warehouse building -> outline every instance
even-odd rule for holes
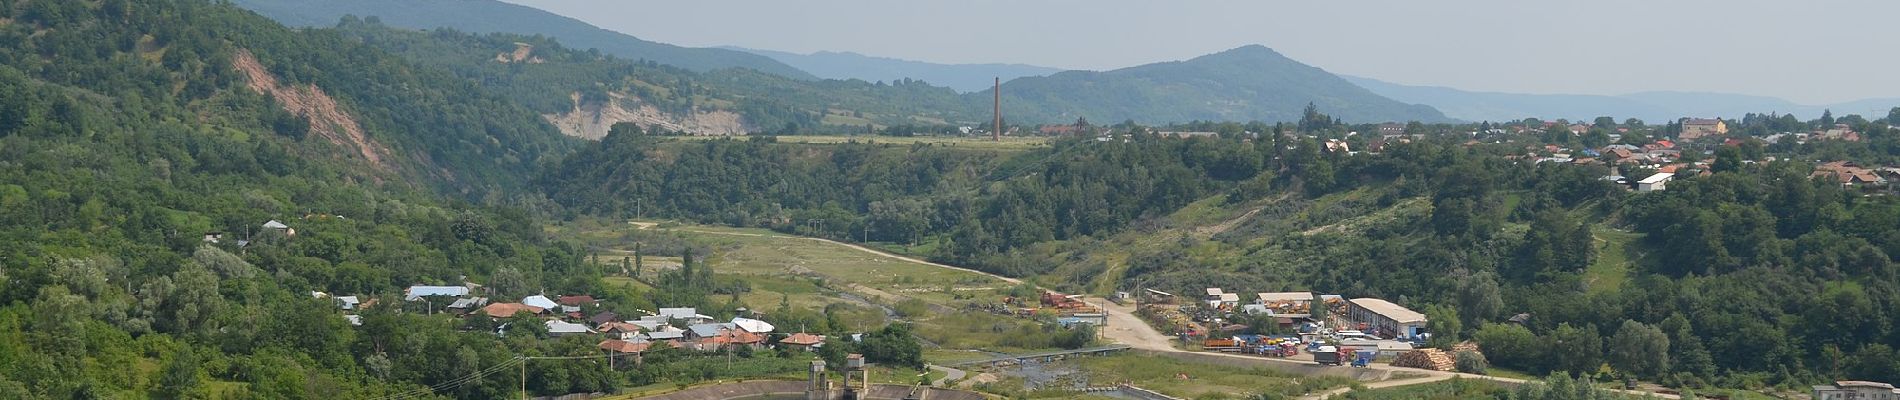
[[[1355,298],[1350,300],[1349,318],[1359,326],[1360,330],[1378,337],[1389,338],[1407,339],[1416,337],[1424,331],[1427,319],[1424,315],[1385,300],[1373,298]]]

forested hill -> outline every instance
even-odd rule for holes
[[[1407,104],[1382,97],[1325,71],[1288,58],[1268,48],[1252,45],[1182,61],[1159,63],[1102,72],[1070,71],[1042,77],[1026,77],[1006,82],[1002,88],[1004,105],[1019,121],[1072,121],[1080,117],[1098,121],[1134,120],[1145,123],[1164,123],[1200,120],[1289,122],[1299,120],[1303,106],[1312,103],[1349,122],[1365,123],[1417,121],[1442,122],[1450,120],[1431,106]],[[989,99],[989,90],[971,96]]]
[[[810,74],[767,57],[739,51],[714,48],[690,48],[643,40],[632,36],[596,27],[577,20],[538,9],[494,0],[235,0],[235,4],[256,11],[290,26],[309,27],[330,27],[344,16],[375,17],[385,24],[410,29],[449,28],[466,32],[485,33],[499,32],[554,38],[571,47],[582,49],[598,49],[604,53],[632,60],[648,60],[701,72],[730,68],[744,68],[795,79],[817,79]]]
[[[570,144],[526,111],[445,72],[421,68],[330,33],[293,31],[246,10],[202,0],[0,1],[0,399],[147,398],[363,399],[431,392],[427,388],[527,354],[547,354],[533,335],[454,335],[451,324],[416,311],[402,314],[401,288],[415,284],[461,284],[465,278],[515,287],[586,291],[591,283],[579,249],[547,240],[526,212],[461,205],[457,197],[509,200],[503,193],[517,192],[523,171]],[[572,379],[543,379],[530,389],[540,395],[601,391],[612,383],[598,369],[539,364],[528,371]],[[382,311],[363,310],[361,327],[352,327],[330,299],[314,298],[312,292],[382,298]],[[517,386],[493,380],[442,391],[443,396],[472,399],[504,398]],[[301,113],[252,87],[291,94]],[[551,348],[594,350],[591,343]],[[289,229],[266,228],[275,219]]]
[[[699,95],[741,102],[704,101],[691,104],[712,109],[741,110],[741,114],[771,114],[748,122],[746,131],[796,133],[785,124],[802,125],[803,131],[857,131],[868,125],[979,125],[989,120],[992,96],[988,90],[962,94],[923,77],[884,80],[840,79],[820,80],[764,56],[728,49],[685,49],[626,36],[540,10],[489,0],[314,1],[240,0],[236,3],[295,26],[331,27],[350,14],[369,24],[412,30],[444,28],[480,34],[506,32],[508,36],[476,35],[482,57],[470,59],[458,54],[445,61],[442,46],[407,47],[418,37],[380,43],[385,49],[424,63],[462,63],[452,69],[479,73],[483,82],[499,77],[503,80],[568,83],[583,81],[571,75],[596,76],[590,72],[524,65],[480,65],[512,42],[534,43],[539,51],[555,43],[572,50],[594,49],[638,65],[642,60],[684,68],[697,74],[684,76],[649,70],[599,79],[611,90],[623,79],[648,81],[639,98],[656,104],[687,104],[684,99]],[[1082,117],[1098,121],[1183,122],[1199,120],[1289,122],[1299,120],[1303,107],[1311,102],[1347,121],[1364,123],[1449,120],[1431,107],[1400,103],[1367,91],[1325,71],[1298,62],[1257,44],[1180,62],[1159,63],[1104,72],[1076,71],[1008,80],[1003,87],[1005,120],[1018,124],[1068,123]],[[878,69],[881,62],[847,61],[844,69]],[[748,56],[739,60],[708,56],[710,51]],[[564,63],[588,57],[547,57],[547,63]],[[670,90],[698,86],[705,92]],[[597,138],[605,127],[588,136]]]
[[[445,29],[422,31],[395,28],[363,18],[345,17],[333,28],[315,30],[335,33],[422,65],[448,70],[554,120],[586,124],[586,130],[563,124],[564,132],[597,140],[613,123],[626,122],[700,134],[766,133],[787,134],[818,132],[861,131],[868,125],[971,123],[974,118],[955,91],[918,82],[875,83],[853,80],[798,80],[747,69],[730,69],[701,73],[650,61],[633,61],[590,50],[574,50],[548,38],[495,33],[478,35]]]

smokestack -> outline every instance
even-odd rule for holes
[[[993,92],[994,99],[993,103],[994,111],[994,123],[992,131],[994,141],[1000,141],[1000,133],[1002,129],[1000,111],[1000,77],[996,77]]]

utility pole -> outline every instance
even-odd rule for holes
[[[523,356],[520,366],[520,388],[522,400],[528,400],[528,393],[525,388],[525,367],[527,359]]]
[[[993,89],[993,105],[994,123],[992,131],[993,137],[993,141],[1000,141],[1000,135],[1002,128],[1002,123],[1000,115],[1000,77],[996,77]]]

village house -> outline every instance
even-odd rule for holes
[[[822,346],[825,339],[821,336],[801,332],[795,333],[779,341],[778,344],[786,347],[792,350],[803,351],[810,351],[817,347]]]
[[[626,340],[638,337],[645,329],[632,323],[616,321],[613,321],[597,325],[597,331],[611,338]]]
[[[1426,317],[1422,314],[1382,299],[1370,298],[1354,298],[1349,301],[1348,315],[1350,319],[1360,325],[1360,330],[1379,337],[1396,338],[1410,338],[1419,336],[1426,325]]]
[[[573,323],[556,320],[549,320],[544,322],[547,332],[550,337],[560,337],[592,334],[596,332],[582,324]]]
[[[696,308],[660,308],[657,315],[665,317],[668,320],[682,320],[687,324],[699,324],[709,322],[712,317],[697,313]]]
[[[598,306],[598,301],[591,296],[587,295],[573,295],[571,296],[565,295],[560,297],[555,301],[558,303],[565,306],[586,307],[591,307]]]
[[[1727,134],[1729,130],[1727,124],[1719,118],[1713,119],[1685,118],[1681,120],[1681,132],[1679,136],[1682,140],[1694,140],[1706,137],[1718,137]]]
[[[652,330],[640,335],[650,342],[659,343],[665,343],[673,347],[678,347],[679,343],[685,340],[685,331],[668,326],[656,330]]]
[[[286,236],[296,236],[296,230],[277,220],[270,220],[262,225],[263,228],[270,231],[276,231],[282,233]]]
[[[466,315],[487,305],[490,300],[485,297],[474,297],[470,298],[462,298],[458,299],[446,307],[447,310],[458,315]]]
[[[542,295],[534,295],[522,299],[520,303],[545,309],[560,309],[560,304]]]
[[[1825,130],[1813,132],[1810,137],[1817,140],[1837,140],[1842,141],[1857,142],[1861,141],[1861,134],[1852,130],[1847,124],[1837,124],[1833,127]]]
[[[1811,174],[1810,178],[1831,179],[1843,186],[1866,186],[1887,184],[1887,180],[1874,170],[1861,167],[1855,163],[1847,161],[1835,161],[1818,165]]]
[[[637,366],[643,363],[643,353],[651,347],[652,343],[643,339],[636,338],[631,340],[606,340],[599,343],[598,347],[612,355],[632,355],[634,361],[633,365]],[[615,368],[621,368],[622,364],[615,364]]]
[[[1813,386],[1812,400],[1900,400],[1900,389],[1896,389],[1893,385],[1885,383],[1864,381],[1838,381],[1831,385],[1821,385]]]
[[[601,311],[588,318],[588,322],[589,322],[597,326],[611,322],[615,322],[620,321],[618,314],[610,311]]]
[[[436,286],[416,285],[405,289],[405,301],[416,301],[424,299],[426,297],[438,296],[453,297],[461,297],[469,294],[469,288],[462,286]]]
[[[546,311],[542,308],[518,303],[493,303],[486,306],[481,309],[482,314],[495,319],[500,319],[512,317],[520,313],[526,313],[534,315],[538,315]]]

